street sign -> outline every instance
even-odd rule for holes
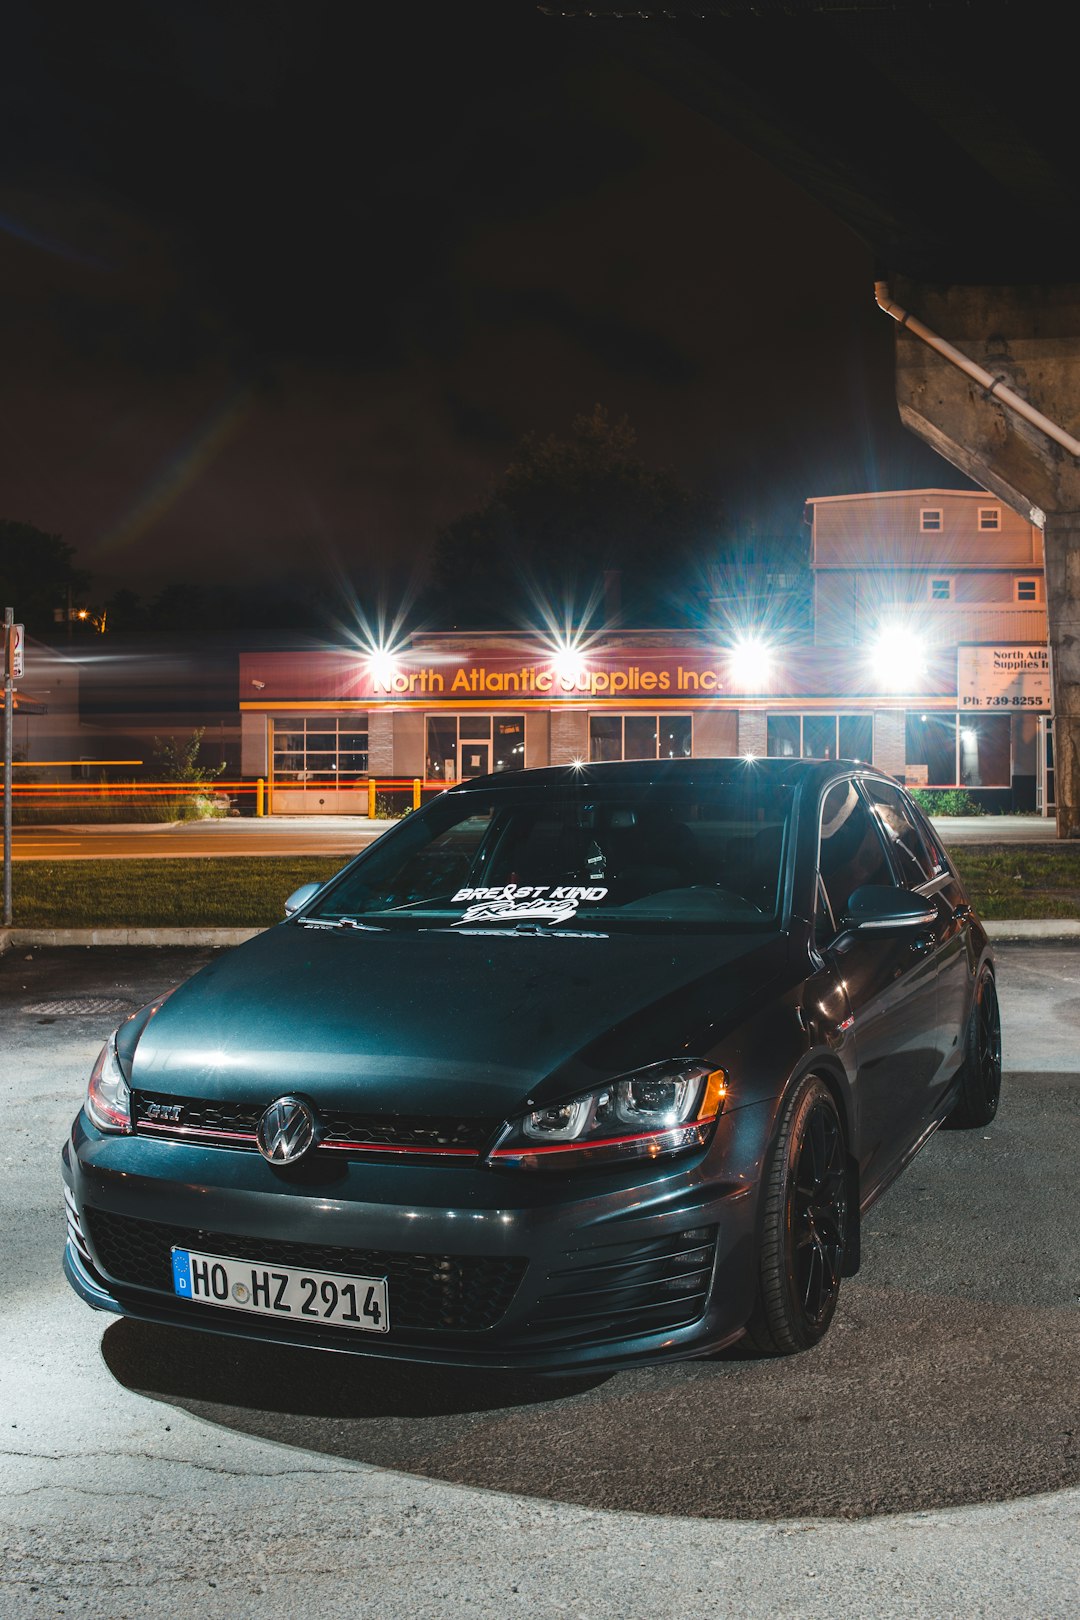
[[[7,655],[7,668],[6,673],[14,680],[21,678],[24,672],[24,647],[25,637],[23,624],[12,624],[9,633]]]

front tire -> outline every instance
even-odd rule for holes
[[[1001,1035],[999,1006],[993,974],[985,968],[979,979],[965,1036],[965,1057],[959,1074],[960,1098],[949,1116],[948,1125],[959,1128],[976,1128],[990,1123],[996,1115],[1000,1098],[1001,1076]]]
[[[759,1255],[757,1302],[746,1331],[753,1345],[764,1354],[790,1354],[810,1348],[824,1336],[835,1312],[840,1286],[848,1224],[846,1150],[843,1127],[833,1094],[819,1078],[810,1074],[800,1081],[786,1102],[762,1183],[763,1215]]]

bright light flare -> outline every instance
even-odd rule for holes
[[[732,689],[743,692],[755,692],[765,690],[769,685],[775,661],[773,649],[760,638],[748,636],[739,639],[730,650],[728,661]]]
[[[398,673],[398,664],[392,651],[386,647],[376,647],[371,653],[367,662],[367,669],[374,685],[384,690],[390,690],[395,677]]]
[[[575,686],[586,672],[586,663],[580,647],[576,642],[560,642],[552,660],[552,668],[558,680],[565,686]]]
[[[894,626],[883,627],[870,650],[871,664],[879,684],[889,691],[911,690],[926,671],[926,651],[921,637],[906,626]]]

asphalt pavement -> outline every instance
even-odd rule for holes
[[[209,960],[209,952],[107,950],[10,952],[0,963],[6,1117],[0,1186],[5,1331],[0,1341],[5,1456],[0,1481],[0,1609],[6,1620],[52,1616],[405,1617],[690,1616],[1027,1616],[1071,1620],[1080,1612],[1080,1233],[1076,1145],[1080,1116],[1080,948],[1005,944],[998,952],[1007,1069],[1001,1113],[986,1131],[939,1132],[867,1219],[862,1273],[846,1283],[832,1333],[813,1353],[764,1362],[734,1351],[708,1361],[551,1383],[400,1368],[288,1349],[255,1349],[96,1315],[74,1298],[58,1271],[63,1227],[57,1154],[101,1040],[120,1015]]]
[[[186,858],[207,856],[340,854],[344,857],[353,855],[394,823],[356,816],[278,818],[237,818],[194,822],[36,826],[21,826],[13,829],[13,860],[51,860]]]

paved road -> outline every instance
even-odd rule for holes
[[[168,825],[20,827],[14,830],[13,853],[16,860],[252,855],[351,854],[385,830],[388,822],[370,822],[363,817],[299,817],[291,818],[239,818],[216,822]],[[1037,817],[986,817],[976,818],[938,818],[935,822],[946,845],[989,842],[1044,843],[1056,841],[1056,823]]]
[[[158,824],[19,827],[13,830],[13,856],[15,860],[54,860],[256,855],[354,854],[393,824],[356,817],[319,818],[249,818],[181,824]]]
[[[93,1315],[71,1295],[57,1273],[61,1226],[56,1153],[101,1038],[121,1011],[196,968],[207,954],[156,951],[39,952],[0,960],[0,1017],[9,1034],[4,1079],[7,1127],[0,1152],[5,1334],[0,1338],[3,1426],[0,1610],[7,1620],[53,1616],[418,1617],[584,1616],[594,1620],[650,1616],[1007,1617],[1076,1620],[1080,1582],[1080,1234],[1076,1145],[1080,1116],[1080,950],[1003,945],[999,957],[1008,1071],[1001,1115],[989,1131],[939,1134],[869,1217],[864,1271],[846,1287],[832,1334],[813,1354],[777,1363],[739,1357],[554,1384],[394,1370],[292,1350],[255,1352]]]

